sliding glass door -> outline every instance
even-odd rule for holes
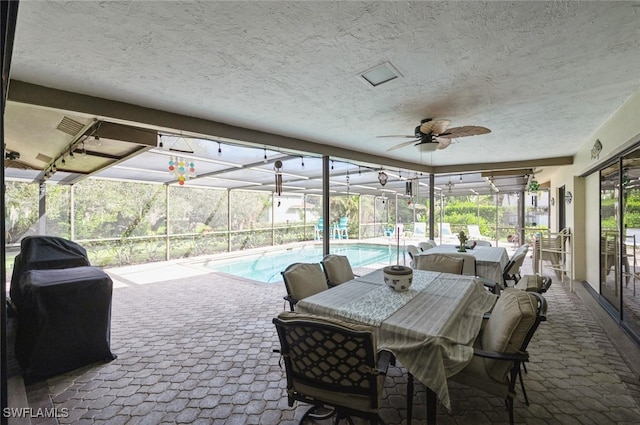
[[[600,268],[600,293],[609,304],[612,309],[619,313],[621,305],[620,280],[620,272],[619,268],[620,262],[619,252],[620,242],[620,219],[619,208],[620,186],[619,161],[602,170],[600,174],[600,209],[601,231]]]
[[[637,287],[640,282],[639,276],[640,266],[640,149],[625,155],[622,159],[621,188],[621,198],[622,220],[624,232],[621,247],[621,268],[620,291],[622,299],[622,314],[621,318],[624,326],[633,331],[636,335],[640,335],[640,302],[638,298]]]
[[[606,304],[623,326],[640,339],[640,295],[638,291],[640,283],[640,148],[627,154],[600,172],[600,215],[601,219],[600,282],[600,292]]]

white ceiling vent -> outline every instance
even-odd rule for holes
[[[364,82],[373,87],[375,87],[403,76],[390,62],[384,62],[384,63],[369,69],[359,74],[359,76]]]
[[[72,136],[78,135],[84,128],[84,124],[74,120],[66,116],[65,115],[58,125],[57,129],[63,132]]]

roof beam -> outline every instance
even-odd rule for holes
[[[51,88],[15,80],[10,81],[8,99],[14,102],[34,105],[66,111],[70,113],[83,114],[129,125],[146,126],[151,129],[168,132],[188,132],[213,138],[226,138],[260,147],[267,146],[278,147],[303,154],[308,153],[367,164],[382,165],[425,172],[431,172],[432,167],[424,165],[361,152],[357,151],[261,131],[244,128],[213,121],[101,98]]]

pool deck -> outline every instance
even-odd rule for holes
[[[33,424],[169,424],[182,423],[205,424],[295,424],[307,408],[297,402],[292,408],[287,405],[285,375],[273,350],[279,346],[271,319],[285,309],[283,283],[265,284],[203,269],[185,260],[106,269],[114,281],[111,333],[111,349],[119,358],[108,363],[93,364],[49,379],[26,384],[29,407],[51,407],[68,409],[68,417],[31,419]],[[615,346],[634,350],[621,335],[604,331],[612,325],[591,309],[589,297],[577,282],[575,294],[569,291],[568,283],[561,284],[555,280],[546,296],[549,303],[548,321],[541,324],[529,347],[531,358],[525,380],[531,406],[526,406],[520,394],[515,401],[515,422],[527,424],[640,424],[640,382],[632,360],[620,355]],[[438,424],[500,424],[509,423],[503,401],[477,390],[451,382],[452,412],[439,406],[437,416]],[[388,425],[406,425],[406,372],[401,365],[390,368],[385,383],[381,415]],[[414,424],[425,424],[425,391],[418,383],[414,404]],[[531,274],[531,263],[528,257],[523,272]]]

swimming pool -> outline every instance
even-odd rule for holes
[[[284,250],[268,251],[255,255],[227,260],[215,260],[207,261],[202,265],[213,270],[266,283],[281,282],[282,278],[280,272],[293,262],[320,262],[323,257],[322,253],[323,249],[322,245],[305,246],[295,247]],[[364,244],[340,244],[331,246],[331,254],[346,255],[352,267],[364,267],[380,263],[387,265],[396,263],[397,254],[395,246]],[[402,262],[404,249],[400,248],[400,261]]]

